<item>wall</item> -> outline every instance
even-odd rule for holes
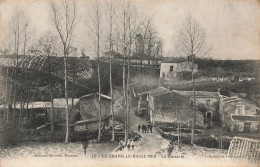
[[[82,120],[90,119],[99,117],[99,108],[98,95],[94,95],[92,96],[80,99],[80,113]],[[102,118],[106,116],[110,115],[110,100],[105,98],[101,97],[101,114]]]
[[[171,122],[175,122],[179,121],[186,122],[190,121],[192,117],[192,113],[190,107],[190,102],[188,97],[182,96],[177,94],[173,92],[159,96],[154,97],[153,117],[154,121]]]
[[[224,106],[222,102],[221,103],[221,107],[220,107],[221,109],[222,121],[224,121],[224,124],[227,128],[230,127],[230,123],[232,113],[233,115],[237,115],[236,110],[236,106],[239,105],[244,105],[245,107],[245,115],[255,115],[256,113],[256,105],[245,101],[241,99],[241,100],[236,101],[227,103],[226,102]]]
[[[83,131],[87,130],[89,132],[93,132],[98,131],[99,123],[98,119],[97,121],[90,122],[88,123],[84,123],[75,125],[74,130],[75,131]],[[109,118],[105,118],[107,119],[102,120],[101,125],[102,126],[108,126],[109,124]]]
[[[176,77],[177,65],[177,63],[161,63],[160,70],[160,78],[164,78],[163,77],[165,78],[172,79]],[[171,73],[170,70],[170,66],[173,66],[173,70]]]
[[[233,132],[244,132],[244,129],[245,123],[241,121],[233,121],[232,123],[231,121],[230,131]],[[251,122],[250,127],[250,132],[254,133],[258,132],[259,124],[258,122]]]
[[[65,123],[66,121],[66,109],[64,108],[54,108],[54,122],[57,123]],[[79,106],[78,104],[74,106],[73,105],[73,109],[69,108],[69,123],[74,123],[75,121],[75,117],[79,111]],[[52,112],[51,108],[48,108],[47,111],[47,117],[50,122],[52,119]]]

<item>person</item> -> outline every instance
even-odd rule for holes
[[[169,143],[167,151],[168,151],[168,156],[169,158],[174,148],[174,141],[172,140],[170,140]]]
[[[88,141],[86,141],[82,143],[83,145],[84,153],[86,157],[86,149],[88,146]]]
[[[150,126],[150,131],[152,134],[152,128],[153,128],[151,124]]]
[[[144,133],[145,126],[146,125],[142,124],[142,133]]]
[[[130,150],[131,144],[130,146],[131,142],[131,139],[128,139],[127,142],[127,147],[129,152]]]
[[[130,144],[132,149],[133,151],[134,149],[135,143],[133,139],[132,139]]]
[[[147,133],[149,133],[150,128],[150,124],[148,124],[147,127]]]
[[[147,127],[148,126],[144,125],[144,133],[148,132],[147,131]]]
[[[118,150],[123,151],[121,150],[125,147],[125,143],[123,139],[121,139],[118,146],[115,150],[116,151],[120,151]]]
[[[139,123],[138,128],[138,132],[140,132],[141,126]]]

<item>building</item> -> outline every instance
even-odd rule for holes
[[[85,95],[81,97],[80,98],[80,120],[74,123],[74,131],[86,131],[84,130],[90,131],[94,131],[98,130],[99,124],[99,104],[98,97],[99,99],[98,93],[93,93],[91,94]],[[104,127],[109,125],[110,111],[110,105],[111,97],[101,94],[101,112],[102,126]]]
[[[163,87],[158,88],[154,89],[144,92],[138,94],[139,99],[138,102],[138,113],[146,118],[153,123],[158,122],[184,122],[188,124],[193,120],[193,113],[192,108],[193,100],[192,91],[184,91],[170,90]],[[203,104],[205,109],[204,112],[196,111],[196,117],[197,119],[196,124],[203,127],[213,126],[212,119],[215,114],[218,107],[219,96],[217,92],[196,91],[195,98],[196,96],[196,106],[199,104]]]
[[[170,62],[165,63],[161,63],[160,70],[160,79],[166,79],[171,80],[179,78],[180,79],[185,79],[185,76],[182,76],[186,73],[190,73],[191,71],[191,69],[192,63],[187,61],[183,61],[185,62],[173,63],[168,63]],[[196,64],[194,64],[194,70],[193,68],[194,73],[198,72],[198,65]]]
[[[222,120],[224,129],[231,130],[229,131],[236,132],[258,132],[259,130],[260,116],[258,116],[256,110],[257,108],[255,103],[236,97],[231,97],[221,96],[220,104],[220,108],[221,120]]]

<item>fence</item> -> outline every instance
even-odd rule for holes
[[[259,164],[260,164],[260,140],[244,138],[240,137],[234,137],[230,144],[228,152],[228,157],[230,160],[231,161],[236,161],[238,160],[246,163]]]

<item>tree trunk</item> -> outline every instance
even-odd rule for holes
[[[5,105],[4,116],[4,120],[7,120],[8,108],[9,107],[8,102],[8,97],[9,95],[8,90],[9,92],[8,87],[8,82],[9,68],[7,67],[6,77],[5,86],[5,92],[6,90],[5,95]]]
[[[51,99],[50,98],[51,102],[51,116],[52,114],[51,119],[51,131],[54,132],[54,111],[53,96],[53,90],[51,82],[51,66],[50,57],[48,54],[48,71],[49,75],[48,73],[49,78],[48,76],[49,82],[50,97]]]
[[[66,130],[65,143],[68,143],[69,141],[69,117],[68,102],[68,97],[67,82],[67,64],[66,55],[67,57],[66,53],[65,53],[64,54],[64,72],[65,76],[63,77],[65,77],[64,81],[65,89],[65,93],[66,109]],[[65,52],[67,51],[64,50],[64,52]]]
[[[194,65],[193,61],[194,61],[193,55],[191,55],[192,57],[192,70],[191,68],[192,72],[192,81],[193,97],[193,106],[192,104],[193,114],[192,128],[191,143],[193,146],[194,144],[194,133],[196,121],[196,108],[195,104],[196,106],[195,99],[195,91],[194,76]]]
[[[97,61],[98,65],[98,82],[99,90],[98,94],[99,98],[98,97],[99,107],[99,126],[98,137],[98,141],[102,140],[101,139],[101,126],[102,122],[101,113],[101,89],[100,78],[100,74],[99,59],[99,55],[98,58],[98,63]],[[99,44],[99,39],[98,42]]]
[[[110,85],[111,99],[110,108],[112,115],[112,137],[111,141],[114,141],[115,140],[115,136],[114,121],[114,115],[113,100],[113,93],[112,78],[112,65],[111,54],[110,56],[110,63],[109,61],[110,65]]]

